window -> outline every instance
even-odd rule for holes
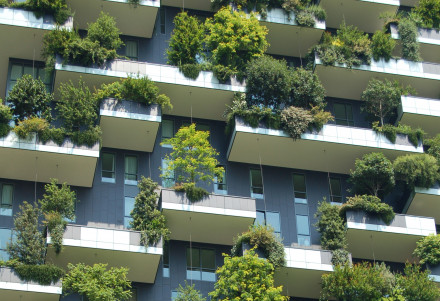
[[[18,79],[20,79],[23,75],[28,74],[32,75],[33,78],[39,78],[42,80],[46,87],[47,92],[52,92],[52,74],[46,74],[44,65],[38,64],[34,64],[31,62],[11,62],[10,65],[9,75],[9,79],[7,85],[7,93],[12,90]]]
[[[219,194],[227,194],[226,174],[226,171],[225,166],[221,166],[225,169],[224,170],[222,174],[221,179],[215,177],[214,182],[214,193]]]
[[[162,120],[162,141],[172,138],[174,135],[174,122],[171,120]],[[169,144],[163,144],[162,147],[171,148],[171,145]]]
[[[166,20],[165,9],[162,7],[159,8],[160,28],[160,34],[166,34]]]
[[[174,186],[175,182],[174,177],[174,172],[170,172],[172,173],[167,177],[162,177],[162,186],[165,188],[169,188],[173,186]],[[169,160],[162,158],[162,174],[168,168]]]
[[[330,194],[330,198],[331,202],[343,203],[342,202],[342,198],[341,181],[339,178],[330,177],[329,182]]]
[[[352,107],[350,104],[336,103],[334,103],[333,107],[334,111],[335,121],[337,125],[343,125],[352,126],[354,125]]]
[[[163,277],[168,278],[170,277],[170,273],[169,256],[169,242],[165,242],[163,246],[163,257],[162,255],[163,261]]]
[[[11,216],[12,216],[13,193],[13,185],[7,184],[0,184],[0,215]]]
[[[173,290],[172,292],[171,290],[171,300],[173,301],[177,299],[178,295],[178,291]]]
[[[274,233],[279,237],[281,237],[281,233],[280,216],[279,212],[257,211],[257,217],[255,221],[255,224],[266,225],[270,226],[274,229]]]
[[[10,241],[12,236],[12,231],[9,229],[4,228],[0,228],[0,260],[6,261],[9,260],[9,255],[6,250],[7,244],[11,242]]]
[[[102,159],[101,165],[102,173],[102,182],[115,183],[115,155],[110,153],[102,153],[101,159]]]
[[[187,247],[187,279],[196,280],[208,281],[215,282],[215,251],[211,249],[195,248],[191,248]]]
[[[134,40],[127,40],[129,41],[125,41],[125,56],[127,57],[131,60],[138,60],[138,41]]]
[[[306,182],[306,180],[305,175],[301,174],[293,174],[293,179],[294,195],[295,203],[307,204]]]
[[[310,232],[309,219],[308,215],[298,215],[297,213],[296,218],[297,224],[298,244],[301,245],[306,246],[310,246],[311,242],[310,241]]]
[[[124,227],[128,229],[131,228],[130,225],[130,223],[133,219],[131,215],[131,211],[134,209],[135,199],[136,198],[130,197],[125,197],[124,206]]]
[[[251,197],[254,198],[258,198],[262,199],[263,197],[263,183],[261,171],[260,169],[252,169],[250,170],[251,184]]]
[[[135,156],[127,156],[129,155],[125,156],[125,184],[133,185],[137,185],[138,173],[138,166],[137,157]]]

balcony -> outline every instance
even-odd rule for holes
[[[253,128],[247,125],[240,119],[236,118],[235,127],[231,139],[227,155],[229,161],[257,164],[265,165],[310,170],[348,174],[354,167],[355,159],[371,152],[383,152],[389,159],[393,159],[400,155],[411,153],[423,153],[423,148],[421,143],[417,148],[410,144],[406,136],[398,135],[395,145],[384,136],[376,134],[372,129],[350,127],[331,124],[324,125],[320,132],[309,132],[302,134],[301,138],[295,141],[283,131],[264,128]]]
[[[339,28],[340,24],[345,20],[346,24],[354,25],[363,31],[372,33],[383,28],[383,20],[379,19],[379,16],[383,13],[388,13],[394,15],[397,11],[400,4],[400,0],[343,0],[336,2],[332,0],[320,0],[320,4],[327,11],[327,27],[334,28]]]
[[[91,148],[84,146],[77,146],[67,140],[60,146],[50,141],[45,144],[41,142],[34,136],[28,139],[20,139],[12,132],[7,136],[0,139],[0,178],[42,182],[49,183],[51,178],[57,178],[61,183],[66,182],[70,185],[88,187],[92,186],[96,165],[99,155],[99,143]]]
[[[324,273],[333,272],[333,267],[331,262],[332,256],[331,251],[318,250],[298,248],[285,247],[286,259],[287,263],[285,267],[282,267],[276,270],[274,278],[276,287],[277,286],[283,285],[283,295],[306,298],[318,299],[320,297],[321,285],[321,277]]]
[[[152,152],[153,150],[161,118],[161,111],[158,105],[147,106],[143,104],[131,101],[112,99],[106,99],[101,102],[100,109],[100,125],[103,132],[102,141],[104,147],[123,149],[147,152]]]
[[[107,64],[104,68],[92,67],[84,67],[69,65],[62,65],[62,58],[57,58],[57,62],[55,67],[56,73],[54,87],[56,92],[61,83],[71,80],[75,83],[81,77],[91,88],[98,87],[103,83],[115,82],[119,78],[125,78],[130,74],[143,76],[147,76],[156,83],[160,90],[160,93],[164,93],[169,96],[174,107],[172,111],[163,113],[181,116],[225,121],[222,115],[225,109],[226,104],[231,104],[234,92],[245,92],[245,86],[234,80],[227,84],[222,84],[214,77],[212,72],[203,71],[196,80],[187,79],[180,72],[177,67],[172,66],[117,59]]]
[[[440,63],[440,31],[434,29],[418,28],[418,39],[420,47],[420,51],[422,59],[429,62]],[[397,46],[394,51],[394,55],[399,55],[401,52],[401,45],[397,25],[393,24],[390,26],[392,38],[398,40]]]
[[[232,245],[234,237],[248,230],[249,226],[253,224],[256,217],[256,207],[255,200],[249,198],[210,194],[207,198],[197,202],[190,202],[183,192],[177,192],[173,190],[166,189],[162,189],[161,194],[162,211],[167,219],[167,224],[171,232],[171,239],[196,242],[226,245]]]
[[[437,182],[432,188],[415,187],[410,195],[406,204],[403,210],[406,214],[425,216],[433,217],[436,221],[440,221],[440,187]]]
[[[431,234],[436,234],[435,222],[433,218],[397,214],[391,223],[387,226],[380,218],[367,216],[363,211],[348,211],[346,216],[347,218],[347,229],[348,251],[356,258],[375,260],[380,260],[394,262],[400,262],[413,261],[412,253],[416,246],[416,242],[422,238]]]
[[[127,230],[121,230],[97,228],[75,225],[68,225],[63,238],[63,250],[60,255],[56,255],[53,248],[48,248],[46,259],[47,262],[53,263],[65,269],[68,263],[84,263],[90,265],[97,263],[107,263],[112,267],[125,267],[129,268],[128,277],[130,281],[146,283],[154,283],[160,259],[163,253],[162,242],[160,242],[156,245],[146,247],[141,245],[140,240],[141,236],[139,232]],[[47,239],[47,243],[51,244],[50,235]]]
[[[41,52],[43,35],[49,30],[57,28],[52,16],[45,16],[41,18],[37,18],[33,12],[17,9],[0,7],[0,41],[3,46],[0,53],[0,70],[3,70],[0,74],[0,98],[4,98],[6,90],[6,78],[8,78],[8,70],[9,58],[13,58],[31,60],[37,60],[42,61]],[[62,27],[67,28],[72,28],[72,19],[68,19],[70,20]],[[13,47],[6,47],[6,45],[13,45]]]
[[[124,35],[148,38],[152,37],[158,10],[160,6],[160,0],[141,0],[137,8],[129,4],[127,0],[67,0],[67,4],[75,15],[74,22],[75,28],[83,29],[87,29],[89,23],[95,22],[101,11],[105,12],[114,17],[116,21],[117,26]]]
[[[401,96],[401,104],[398,110],[398,116],[397,120],[404,124],[409,125],[414,128],[420,127],[431,137],[436,136],[436,134],[440,133],[439,125],[440,119],[440,99],[430,99],[418,97],[410,96]]]
[[[39,284],[35,282],[29,282],[20,280],[20,279],[13,269],[5,267],[0,267],[0,294],[2,300],[15,301],[58,301],[62,293],[61,281],[51,285],[45,286]]]
[[[400,59],[391,59],[388,63],[383,60],[377,61],[372,60],[370,65],[355,66],[351,69],[342,64],[337,64],[334,66],[324,66],[319,57],[315,57],[315,71],[318,75],[327,92],[327,96],[347,99],[360,100],[360,96],[367,86],[368,83],[371,78],[397,80],[404,85],[409,85],[413,87],[421,97],[436,98],[440,95],[440,64],[421,62],[413,62]]]

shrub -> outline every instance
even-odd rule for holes
[[[24,264],[15,264],[14,269],[17,274],[22,281],[34,281],[42,285],[50,285],[53,283],[55,283],[63,277],[65,273],[63,269],[57,266],[50,264],[36,265],[30,264],[32,265]]]
[[[249,107],[254,105],[259,106],[269,107],[273,109],[277,109],[285,104],[289,102],[292,82],[292,74],[287,65],[286,61],[282,60],[278,60],[269,56],[265,55],[252,60],[246,69],[246,101]]]
[[[44,236],[39,232],[39,219],[41,212],[37,204],[32,205],[24,201],[22,205],[19,206],[20,210],[14,217],[14,221],[15,231],[14,229],[15,238],[11,243],[7,245],[7,251],[11,258],[19,261],[20,263],[32,265],[39,265],[44,263],[46,251]]]
[[[1,98],[0,100],[0,138],[4,137],[8,135],[10,130],[9,122],[11,121],[13,116],[12,115],[11,109],[8,106],[4,105],[3,104]]]
[[[315,106],[311,108],[310,112],[313,116],[313,120],[311,124],[311,127],[318,131],[322,129],[322,127],[330,121],[333,121],[334,119],[330,112],[327,112],[317,106]]]
[[[420,264],[428,264],[434,266],[440,264],[440,235],[435,235],[431,234],[421,239],[417,242],[417,246],[412,254],[420,258]]]
[[[385,31],[377,30],[372,37],[372,46],[371,44],[372,51],[372,55],[374,59],[376,61],[382,58],[386,61],[390,60],[392,56],[392,52],[395,47],[396,43],[394,39],[392,39],[390,34],[383,32]]]
[[[50,14],[54,15],[55,20],[57,24],[62,24],[66,22],[68,18],[72,15],[67,5],[65,0],[27,0],[25,5],[28,5],[29,9],[36,13],[37,17],[41,17],[45,14]]]
[[[402,58],[412,61],[420,61],[421,59],[420,55],[419,44],[417,40],[418,32],[416,24],[412,20],[408,18],[403,18],[399,20],[398,28],[399,34],[402,44]]]
[[[257,224],[250,227],[248,231],[243,233],[236,238],[234,245],[231,251],[231,256],[240,256],[242,250],[242,246],[244,242],[258,249],[262,250],[267,260],[272,264],[274,268],[283,267],[286,263],[285,258],[284,247],[279,238],[274,235],[273,229],[269,226],[265,226]]]
[[[395,215],[393,208],[389,205],[383,202],[377,197],[369,195],[361,195],[359,196],[349,197],[346,203],[344,203],[340,209],[340,215],[345,217],[347,211],[352,210],[359,210],[364,212],[369,215],[377,216],[383,220],[387,224],[391,223]]]
[[[130,223],[130,227],[137,231],[141,231],[141,241],[144,246],[146,246],[158,243],[163,236],[164,241],[169,239],[170,232],[166,225],[166,219],[159,209],[157,202],[159,197],[156,191],[158,188],[158,184],[150,179],[142,176],[142,177],[138,184],[139,192],[135,199],[134,208],[130,214],[133,219]]]
[[[69,61],[71,56],[70,51],[69,45],[74,41],[81,38],[80,37],[77,31],[64,28],[57,28],[50,31],[43,36],[43,41],[42,56],[46,62],[46,69],[50,70],[54,68],[55,62],[55,55],[58,54],[62,56],[64,61],[65,62]]]
[[[345,249],[337,249],[332,251],[332,259],[331,261],[333,266],[338,266],[345,265],[349,263],[350,263],[350,259],[349,252]]]
[[[98,42],[100,47],[107,49],[117,49],[124,44],[123,43],[119,36],[120,36],[121,32],[119,30],[113,17],[108,14],[101,11],[99,17],[94,23],[90,23],[88,26],[87,38],[92,42]]]
[[[438,0],[420,0],[418,4],[419,5],[414,8],[415,13],[421,18],[423,23],[423,27],[430,28],[440,29],[440,1]]]
[[[41,117],[51,122],[50,104],[53,100],[53,96],[47,92],[44,83],[39,79],[34,79],[30,74],[24,74],[16,83],[6,99],[12,109],[16,124],[18,124],[18,120],[27,119],[33,117]]]
[[[49,123],[44,119],[37,117],[31,117],[31,118],[20,121],[19,121],[18,125],[13,128],[13,131],[19,138],[24,139],[28,138],[31,133],[36,133],[37,135],[41,135],[45,133],[49,128]]]
[[[66,137],[65,129],[61,128],[57,128],[49,127],[49,128],[41,133],[40,132],[38,137],[40,141],[44,144],[51,140],[57,144],[62,145]]]
[[[179,185],[174,186],[175,191],[185,192],[188,199],[192,202],[196,202],[201,200],[207,197],[210,194],[205,189],[198,187],[195,186],[195,183],[185,183],[181,186],[177,186]]]
[[[421,271],[420,267],[416,265],[406,264],[404,271],[404,275],[399,275],[397,278],[397,283],[403,290],[402,296],[403,295],[407,301],[434,301],[440,299],[440,292],[436,284],[431,279],[427,270]]]
[[[426,134],[421,128],[414,129],[407,125],[401,125],[399,122],[397,126],[386,124],[380,127],[378,121],[372,123],[372,127],[375,132],[384,134],[392,143],[396,143],[397,134],[407,135],[409,141],[413,146],[418,147],[419,143],[423,141]]]
[[[196,290],[195,288],[195,284],[190,285],[185,281],[185,285],[183,288],[183,286],[179,284],[179,286],[177,289],[177,297],[173,300],[176,301],[206,301],[206,298],[202,297],[200,291]]]
[[[201,70],[196,57],[201,55],[203,50],[203,42],[205,33],[203,24],[201,24],[197,17],[190,16],[185,12],[180,12],[174,19],[174,28],[170,39],[169,48],[167,51],[168,63],[172,65],[179,66],[180,69],[185,76],[193,79],[197,78]]]
[[[425,140],[425,146],[429,147],[428,148],[426,151],[426,153],[432,156],[437,159],[437,163],[440,167],[440,134],[436,134],[438,135],[433,138]]]
[[[211,52],[211,61],[214,66],[213,71],[220,81],[224,81],[231,74],[236,74],[240,80],[243,78],[247,64],[254,58],[261,56],[267,50],[268,44],[266,40],[267,28],[261,25],[253,13],[248,18],[244,12],[232,11],[231,7],[224,7],[217,12],[212,18],[207,19],[205,25],[208,33],[205,39],[207,50]]]
[[[101,143],[102,136],[102,132],[100,127],[99,126],[95,126],[82,131],[74,131],[69,133],[71,141],[75,144],[78,145],[85,145],[89,147],[93,147],[96,143]]]
[[[432,156],[428,154],[414,154],[410,155],[401,156],[397,157],[393,164],[396,179],[402,180],[406,182],[406,184],[412,187],[418,186],[419,187],[430,188],[439,178],[439,167],[437,164],[437,160]]]
[[[303,69],[302,67],[296,69],[293,73],[291,93],[291,100],[290,105],[303,108],[308,109],[315,106],[321,108],[325,107],[325,90],[317,74],[309,70]]]
[[[324,200],[319,203],[315,216],[318,220],[315,226],[321,235],[321,246],[327,250],[331,250],[346,249],[347,245],[346,234],[346,229],[344,219],[340,217],[339,210],[339,206],[332,205]]]
[[[282,110],[281,115],[281,123],[284,131],[288,133],[292,139],[297,140],[295,139],[300,139],[302,134],[308,129],[310,125],[313,121],[313,117],[310,112],[304,109],[296,107],[291,106]]]
[[[217,277],[217,281],[214,286],[214,291],[209,294],[212,301],[229,300],[260,300],[287,301],[287,297],[282,296],[282,287],[274,287],[274,281],[273,277],[274,269],[271,263],[264,259],[259,258],[252,250],[247,252],[242,257],[231,257],[224,254],[224,265],[216,271]]]
[[[369,194],[381,198],[391,191],[395,184],[395,182],[393,166],[390,160],[385,157],[382,153],[371,153],[363,156],[362,159],[356,159],[355,164],[355,169],[350,171],[350,177],[349,181],[352,185],[352,193],[357,194]]]
[[[67,295],[74,293],[87,297],[88,300],[95,301],[126,300],[131,298],[131,283],[127,278],[128,269],[123,267],[119,268],[113,268],[107,269],[107,264],[95,264],[92,266],[84,265],[82,262],[75,265],[68,263],[68,271],[63,279],[63,292]]]
[[[315,25],[315,16],[312,10],[306,9],[302,10],[296,11],[295,20],[299,26],[312,27]]]

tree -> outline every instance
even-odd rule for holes
[[[166,219],[159,209],[157,202],[159,197],[156,191],[158,190],[158,184],[150,179],[142,176],[142,177],[138,184],[139,192],[135,199],[134,208],[130,214],[133,219],[130,223],[130,226],[135,230],[141,232],[141,241],[144,246],[147,246],[159,242],[162,237],[168,241],[170,233],[166,225]]]
[[[214,291],[209,294],[212,301],[247,300],[287,301],[287,297],[281,296],[282,287],[274,287],[273,273],[274,271],[272,264],[265,259],[260,258],[251,250],[246,252],[242,257],[231,257],[224,254],[224,265],[216,271],[217,277],[217,281],[214,286]]]
[[[420,52],[420,45],[418,41],[418,30],[417,26],[413,20],[409,18],[400,18],[398,26],[399,35],[401,40],[402,48],[402,58],[407,60],[414,61],[421,61]]]
[[[177,290],[177,295],[176,299],[173,300],[175,301],[206,301],[206,298],[202,297],[200,291],[196,290],[195,288],[195,284],[189,285],[185,280],[185,284],[184,288],[183,286],[179,284],[179,286]]]
[[[2,99],[0,99],[0,138],[4,137],[4,136],[8,135],[8,134],[10,130],[9,122],[11,121],[13,116],[12,115],[11,109],[8,106],[4,105]]]
[[[347,202],[343,204],[340,210],[340,215],[345,218],[347,211],[364,211],[367,215],[376,216],[382,219],[386,224],[390,224],[394,218],[395,214],[393,208],[389,205],[381,201],[378,197],[370,195],[355,195],[357,196],[347,198]]]
[[[429,188],[439,179],[439,167],[436,158],[428,154],[413,154],[411,155],[400,156],[394,161],[393,165],[396,179],[402,180],[406,182],[412,188],[416,186],[420,187]]]
[[[268,45],[266,37],[268,31],[266,27],[261,26],[255,14],[251,13],[249,17],[243,12],[234,11],[229,7],[222,7],[213,17],[206,20],[205,25],[208,33],[205,39],[207,50],[211,52],[211,61],[214,73],[220,81],[225,81],[232,75],[237,75],[240,80],[243,78],[247,64],[254,58],[261,56],[266,52]]]
[[[315,225],[318,231],[321,235],[321,245],[324,249],[329,250],[346,249],[347,245],[346,234],[346,229],[344,219],[340,217],[339,210],[339,206],[333,205],[325,201],[319,203],[317,211],[315,216],[318,220]]]
[[[290,105],[304,108],[305,109],[310,109],[315,106],[321,108],[325,108],[325,90],[322,84],[319,79],[318,75],[312,71],[300,67],[296,69],[293,73],[291,92],[291,101]]]
[[[45,217],[44,224],[48,227],[51,237],[52,244],[55,249],[56,253],[60,253],[62,249],[63,235],[67,225],[66,219],[71,220],[75,218],[75,204],[77,201],[75,192],[71,190],[67,183],[63,183],[59,188],[57,179],[51,179],[51,183],[45,185],[45,192],[40,202],[41,209]]]
[[[224,170],[223,167],[218,167],[219,163],[216,157],[219,153],[209,144],[209,131],[196,131],[196,126],[194,123],[189,126],[180,128],[175,137],[165,140],[160,144],[167,144],[171,145],[173,150],[171,154],[167,154],[165,158],[168,162],[167,168],[162,171],[161,177],[166,178],[170,178],[177,174],[177,181],[181,182],[185,186],[185,190],[194,188],[197,182],[201,181],[207,183],[211,183],[215,177],[221,178]]]
[[[131,283],[127,278],[128,269],[123,267],[119,268],[113,268],[107,269],[107,264],[95,264],[92,266],[84,265],[82,262],[75,265],[68,263],[68,272],[63,279],[63,292],[67,295],[73,293],[77,293],[86,297],[90,301],[103,301],[128,300],[131,296]]]
[[[264,55],[252,60],[246,69],[246,101],[249,106],[255,105],[269,107],[273,109],[277,109],[285,104],[289,101],[292,82],[292,71],[289,69],[285,60],[278,60],[269,56]]]
[[[15,122],[17,125],[19,120],[28,119],[32,117],[41,117],[51,122],[51,114],[50,105],[53,100],[53,96],[47,92],[44,83],[39,79],[34,79],[30,74],[26,74],[19,78],[6,99],[9,104],[13,112],[15,118]]]
[[[363,156],[362,159],[356,159],[355,164],[355,169],[350,171],[350,177],[349,181],[352,185],[351,191],[355,194],[368,194],[382,198],[393,189],[395,182],[393,166],[390,160],[385,157],[382,153],[371,153]]]
[[[373,58],[377,61],[382,58],[386,60],[384,61],[388,61],[391,59],[393,50],[394,49],[396,44],[395,40],[391,37],[391,35],[381,30],[377,30],[372,37],[372,54]]]
[[[119,37],[121,33],[117,27],[115,19],[111,16],[105,12],[101,11],[98,19],[94,22],[89,24],[88,27],[87,38],[92,42],[98,42],[100,46],[109,50],[115,50],[124,44]]]
[[[414,9],[417,15],[421,18],[423,23],[423,27],[430,28],[440,29],[440,1],[438,0],[420,0],[418,4]]]
[[[363,108],[369,115],[372,120],[379,120],[382,127],[384,124],[386,119],[391,119],[395,117],[397,113],[397,107],[400,105],[401,95],[405,95],[413,90],[409,87],[405,88],[396,81],[393,82],[386,79],[383,81],[374,78],[369,81],[367,88],[362,92],[361,99],[365,102]]]
[[[440,297],[440,291],[435,282],[432,281],[429,275],[429,271],[427,270],[422,271],[419,265],[406,264],[403,275],[397,275],[397,283],[403,290],[403,295],[406,301],[437,301]]]
[[[32,205],[25,201],[19,207],[21,211],[14,216],[15,236],[17,238],[7,245],[7,251],[11,258],[17,260],[21,263],[31,265],[39,265],[44,263],[46,250],[44,238],[39,229],[39,217],[41,216],[41,212],[37,204]]]
[[[418,256],[420,260],[420,264],[428,264],[432,266],[436,266],[436,265],[440,264],[440,235],[431,234],[424,237],[417,242],[417,246],[412,255]]]

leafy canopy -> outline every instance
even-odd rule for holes
[[[393,219],[395,215],[393,208],[389,205],[383,202],[377,197],[369,195],[362,195],[360,196],[356,195],[356,196],[348,198],[346,203],[344,203],[340,209],[340,216],[345,217],[347,211],[352,210],[357,210],[364,211],[366,214],[380,217],[388,225]]]
[[[68,265],[68,271],[63,280],[63,293],[69,294],[76,293],[86,297],[91,301],[103,301],[128,300],[131,296],[131,283],[127,278],[128,269],[123,267],[119,268],[113,267],[107,270],[107,264],[94,264],[92,267],[81,263],[74,265],[70,263]]]
[[[301,107],[305,109],[310,109],[313,107],[317,107],[321,109],[325,107],[325,90],[317,74],[301,67],[296,69],[293,73],[290,104],[294,106]]]
[[[224,254],[224,265],[216,271],[217,277],[217,281],[214,286],[214,291],[209,293],[212,301],[247,300],[254,300],[287,301],[287,297],[281,295],[282,287],[274,287],[273,273],[274,271],[272,264],[265,259],[259,258],[254,251],[250,250],[240,257],[231,257]]]
[[[428,270],[422,270],[420,266],[416,265],[406,264],[403,274],[396,277],[398,286],[402,288],[403,293],[402,293],[405,298],[405,301],[437,301],[440,297],[440,291],[435,282],[431,278]]]
[[[413,253],[416,257],[417,255],[420,259],[420,264],[428,264],[434,266],[440,264],[440,235],[429,234],[431,235],[425,237],[421,239],[417,242],[417,246]]]
[[[428,154],[412,154],[410,155],[400,156],[395,160],[393,164],[395,172],[396,179],[402,180],[406,182],[412,188],[416,186],[419,187],[430,188],[439,178],[439,167],[436,159],[432,156]]]
[[[392,53],[396,45],[396,43],[394,39],[392,39],[390,34],[385,32],[381,30],[377,30],[372,37],[372,42],[371,46],[372,50],[372,54],[373,58],[377,61],[382,58],[386,60],[384,61],[388,61],[392,58]]]

